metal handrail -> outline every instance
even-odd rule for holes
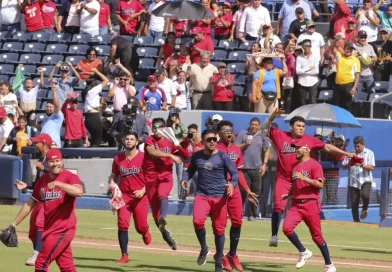
[[[392,96],[392,92],[390,92],[373,99],[371,102],[370,109],[370,119],[373,119],[374,105],[374,103],[383,99],[387,97]]]

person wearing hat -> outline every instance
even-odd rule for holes
[[[60,77],[57,84],[58,85],[57,92],[59,100],[59,103],[60,107],[61,107],[67,98],[67,94],[73,92],[73,88],[75,88],[79,83],[81,79],[80,75],[79,74],[74,67],[71,62],[66,62],[59,61],[52,69],[48,77],[50,79],[54,77],[54,72],[55,74],[56,69],[59,69]],[[69,76],[69,70],[73,70],[72,71],[73,76]]]
[[[4,107],[0,107],[0,154],[8,154],[10,150],[12,147],[11,145],[6,143],[11,132],[14,127],[14,125],[8,117],[6,109]]]
[[[338,34],[336,33],[342,32],[342,27],[345,27],[350,17],[351,12],[350,7],[346,4],[347,0],[332,0],[335,4],[335,6],[330,18],[329,23],[329,28],[328,37],[332,39]],[[327,6],[328,8],[328,3],[325,3]],[[326,22],[329,20],[325,20]],[[327,11],[322,11],[325,12]]]
[[[345,38],[345,40],[351,42],[351,43],[355,43],[357,41],[358,35],[358,31],[356,28],[356,20],[354,17],[350,17],[348,20],[347,25],[347,29],[346,29],[342,27],[342,33],[344,34]],[[338,36],[338,33],[337,34]]]
[[[281,41],[279,37],[273,33],[273,27],[267,24],[263,24],[265,25],[260,26],[259,34],[261,34],[260,37],[259,44],[260,42],[261,49],[274,49],[277,44],[281,43]]]
[[[165,92],[163,89],[157,86],[158,83],[156,75],[149,75],[147,81],[147,85],[142,87],[139,91],[137,95],[139,106],[141,109],[149,111],[155,111],[166,110],[167,106],[167,100]]]
[[[165,93],[167,106],[167,109],[175,108],[176,99],[177,93],[174,83],[171,79],[166,76],[166,71],[163,69],[157,69],[155,73],[158,82],[157,87],[161,88]]]
[[[209,52],[210,56],[212,56],[214,51],[214,45],[212,41],[210,36],[204,34],[203,30],[199,27],[195,27],[192,32],[192,35],[194,35],[194,40],[189,46],[189,52],[191,63],[199,63],[200,61],[200,53],[203,52]]]
[[[387,29],[381,28],[379,31],[379,37],[377,41],[371,44],[373,47],[374,51],[377,55],[377,60],[374,66],[374,81],[389,81],[391,66],[391,53],[392,43],[390,40]]]
[[[260,26],[266,24],[271,25],[271,20],[269,12],[265,7],[261,6],[261,0],[254,0],[249,7],[245,8],[243,13],[240,19],[239,26],[238,30],[239,30],[238,38],[241,40],[256,41],[259,37],[258,33]]]
[[[17,126],[12,129],[9,135],[7,140],[7,144],[11,146],[12,144],[12,148],[10,154],[15,156],[19,156],[21,155],[21,151],[23,147],[28,146],[32,144],[31,139],[33,137],[35,137],[37,129],[27,125],[27,120],[25,116],[19,116],[17,120]]]
[[[289,35],[288,33],[289,38],[296,40],[297,40],[300,35],[306,32],[306,23],[310,20],[307,18],[305,18],[305,12],[303,8],[301,7],[297,7],[295,10],[296,19],[290,24],[289,31]]]
[[[311,20],[310,20],[306,22],[306,32],[302,34],[298,37],[297,44],[297,45],[301,45],[301,43],[305,40],[310,40],[311,42],[312,48],[311,46],[313,56],[317,57],[319,60],[320,66],[323,65],[324,61],[325,45],[324,38],[320,33],[316,32],[316,28],[315,23]]]
[[[335,44],[343,38],[341,36],[337,36],[332,42],[330,48],[331,52],[336,60],[336,75],[334,89],[331,104],[341,107],[349,111],[351,110],[352,96],[356,93],[358,84],[359,82],[361,66],[359,59],[352,53],[355,49],[353,44],[347,41],[345,44],[343,53],[341,53],[339,48],[336,48]]]
[[[373,7],[373,11],[377,14],[380,20],[382,29],[385,29],[389,35],[392,31],[392,4],[388,4],[388,0],[380,0],[382,1],[378,1],[376,5]],[[386,10],[387,11],[384,11],[380,10],[381,5],[387,5]],[[378,31],[381,32],[381,30]]]
[[[232,87],[234,84],[234,79],[227,69],[226,63],[222,62],[218,66],[218,72],[213,75],[210,80],[213,87],[214,87],[213,92],[212,100],[214,110],[219,111],[231,111],[233,108],[233,103],[234,93]]]
[[[373,74],[373,65],[377,60],[377,56],[373,48],[367,41],[367,33],[362,30],[358,32],[358,41],[354,45],[355,50],[358,57],[361,62],[361,70],[359,84],[362,88],[366,93],[375,93],[375,86]]]
[[[222,10],[217,11],[218,16],[217,17],[214,21],[215,21],[215,34],[214,32],[215,39],[220,40],[226,40],[230,37],[230,33],[233,17],[231,10],[232,6],[231,2],[225,1],[222,6]]]
[[[363,8],[359,8],[356,13],[355,17],[357,21],[357,27],[359,31],[364,30],[367,34],[368,38],[368,42],[373,42],[377,40],[378,30],[378,26],[380,23],[380,19],[379,19],[377,14],[372,8],[372,4],[373,4],[372,0],[364,0],[363,3]]]

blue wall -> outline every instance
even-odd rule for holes
[[[362,128],[333,128],[336,133],[343,134],[347,139],[351,139],[347,150],[353,150],[353,140],[355,136],[360,136],[364,137],[366,143],[366,147],[372,150],[375,154],[376,160],[392,160],[392,146],[390,141],[392,134],[392,121],[388,120],[371,119],[358,119],[362,126]],[[202,125],[205,129],[204,122],[207,117],[218,113],[218,114],[222,115],[223,119],[227,119],[233,122],[235,131],[239,131],[247,128],[252,117],[258,117],[262,123],[269,114],[239,113],[214,112],[203,111],[202,116]],[[274,122],[278,124],[280,129],[289,130],[289,125],[284,121],[284,117],[275,120]],[[319,126],[306,126],[306,133],[313,135],[318,127]]]

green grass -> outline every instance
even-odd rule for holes
[[[346,258],[358,260],[371,260],[392,261],[392,239],[390,229],[365,224],[359,225],[333,223],[329,221],[322,225],[324,237],[328,244],[332,258]],[[212,263],[202,267],[195,265],[196,257],[176,256],[175,258],[169,257],[174,255],[154,254],[152,263],[151,253],[131,252],[132,261],[124,268],[112,263],[119,258],[119,251],[79,248],[75,247],[75,261],[80,271],[213,271]],[[241,250],[255,251],[255,255],[261,255],[265,252],[276,252],[281,253],[281,257],[286,257],[285,253],[296,254],[296,250],[288,241],[283,233],[279,233],[280,243],[278,248],[269,248],[268,243],[270,236],[270,222],[263,221],[249,222],[245,221],[242,230],[238,253],[241,254]],[[116,221],[117,217],[108,211],[77,210],[78,223],[77,228],[77,237],[117,241]],[[192,217],[186,216],[168,216],[168,227],[180,246],[199,246],[192,225]],[[33,271],[24,269],[23,263],[31,252],[31,246],[27,243],[21,243],[20,249],[10,249],[0,246],[0,271]],[[248,267],[247,271],[295,271],[292,265],[270,263],[244,262]],[[21,206],[0,206],[0,220],[2,229],[10,223],[19,210]],[[300,224],[296,230],[301,240],[317,256],[321,256],[318,248],[312,241],[306,225]],[[164,243],[149,214],[149,222],[153,240],[151,246]],[[207,241],[210,247],[214,248],[211,226],[208,219],[206,228],[208,236]],[[132,225],[130,231],[130,241],[142,241]],[[28,232],[28,218],[18,228],[18,232]],[[320,271],[320,266],[307,266],[300,271]],[[5,260],[12,263],[8,270],[3,270]],[[339,269],[339,271],[358,271],[358,269]],[[226,239],[226,248],[230,240]],[[227,236],[230,224],[228,221]],[[163,269],[159,269],[162,265]]]

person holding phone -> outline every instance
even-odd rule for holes
[[[213,95],[212,99],[213,103],[214,110],[221,111],[231,111],[233,107],[233,103],[234,93],[232,87],[234,84],[234,80],[232,76],[227,69],[225,62],[220,62],[218,69],[218,73],[214,74],[210,80],[211,85],[214,86]]]

